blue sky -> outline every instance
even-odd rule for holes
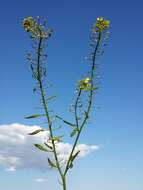
[[[71,103],[76,81],[85,75],[88,63],[85,59],[89,51],[89,38],[91,27],[97,17],[103,16],[111,21],[110,34],[105,53],[100,59],[101,69],[100,67],[101,82],[98,94],[95,99],[96,103],[92,112],[92,124],[86,128],[80,140],[80,143],[101,145],[99,150],[90,154],[79,160],[70,175],[69,182],[69,190],[74,189],[85,190],[89,189],[108,190],[135,190],[143,190],[143,184],[142,178],[143,174],[143,167],[142,163],[143,157],[143,142],[142,138],[143,130],[142,126],[143,122],[142,116],[143,110],[143,91],[142,87],[143,79],[142,75],[143,67],[142,61],[143,57],[142,48],[142,41],[143,27],[142,22],[143,14],[142,10],[143,4],[141,0],[125,1],[105,0],[101,1],[93,0],[79,0],[75,1],[63,0],[46,0],[36,1],[32,0],[26,1],[6,0],[1,2],[0,13],[1,32],[0,39],[0,58],[1,62],[0,77],[0,84],[1,88],[0,101],[0,125],[8,125],[14,123],[29,125],[40,125],[40,121],[25,121],[24,116],[35,112],[35,107],[39,104],[38,99],[32,92],[33,82],[26,58],[26,53],[30,51],[30,41],[27,35],[22,29],[21,24],[24,17],[29,16],[46,16],[50,27],[54,28],[54,33],[49,41],[48,54],[48,78],[53,85],[51,92],[58,95],[57,104],[53,105],[57,112],[62,114],[69,118],[68,109],[69,104]],[[57,178],[54,171],[41,172],[29,169],[21,170],[14,172],[6,172],[4,167],[0,166],[0,185],[2,190],[18,190],[31,189],[29,190],[53,189],[57,190],[61,188],[56,183]],[[48,180],[43,183],[37,183],[36,178],[43,178]]]

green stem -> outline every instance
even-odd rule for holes
[[[66,187],[66,176],[63,176],[62,179],[63,190],[64,190],[68,189]]]
[[[80,127],[79,126],[78,120],[77,109],[78,102],[81,94],[81,89],[79,92],[76,100],[75,107],[75,112],[76,126],[79,127],[79,130],[78,132],[74,143],[65,168],[64,172],[62,172],[57,155],[55,143],[53,139],[52,123],[50,119],[49,111],[48,110],[48,106],[46,102],[44,90],[41,76],[40,65],[40,59],[42,46],[42,42],[43,38],[41,37],[40,37],[38,46],[37,67],[37,75],[38,73],[37,79],[39,84],[42,101],[46,116],[48,124],[50,135],[50,136],[52,140],[53,151],[56,163],[56,165],[62,180],[63,190],[66,190],[66,175],[69,168],[70,161],[73,154],[79,138],[84,125],[85,125],[86,121],[87,121],[88,117],[91,107],[93,95],[93,89],[91,89],[89,99],[89,103],[85,117]],[[92,66],[91,81],[91,86],[93,87],[94,72],[95,68],[95,63],[96,55],[101,37],[101,33],[99,31],[99,35],[97,43],[94,51],[93,58]]]
[[[77,129],[79,126],[78,120],[77,109],[78,103],[81,93],[81,88],[78,93],[77,98],[75,104],[75,108],[74,113],[75,111],[75,117]]]
[[[64,173],[64,177],[65,176],[69,168],[70,161],[73,154],[79,138],[82,130],[88,118],[88,116],[90,112],[92,102],[93,96],[93,83],[94,75],[95,65],[96,55],[99,45],[101,38],[101,32],[99,32],[98,41],[97,41],[93,55],[92,67],[91,78],[91,87],[92,87],[91,89],[89,98],[89,102],[86,114],[84,119],[80,127],[74,143],[70,154],[67,163]],[[78,93],[77,99],[79,98],[79,94]]]
[[[37,75],[38,73],[37,81],[38,79],[41,94],[43,106],[45,111],[46,116],[48,123],[49,128],[50,136],[52,140],[53,151],[56,163],[57,168],[60,174],[61,178],[63,178],[63,176],[59,163],[56,150],[55,143],[53,139],[52,124],[50,120],[50,118],[48,108],[46,101],[45,96],[43,85],[41,77],[40,68],[40,59],[41,53],[42,41],[43,39],[44,38],[40,37],[38,46],[38,50],[37,65]]]

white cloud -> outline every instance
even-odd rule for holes
[[[43,178],[37,178],[36,181],[38,183],[44,183],[48,181],[47,179]]]
[[[12,172],[17,170],[18,169],[30,169],[43,170],[47,170],[48,166],[47,161],[47,157],[51,158],[51,154],[40,151],[38,149],[34,148],[33,144],[38,143],[43,143],[48,138],[49,132],[47,131],[41,132],[36,135],[32,136],[28,135],[28,133],[32,132],[35,130],[41,128],[38,126],[29,126],[21,124],[15,123],[15,124],[0,125],[0,165],[4,166],[6,171],[10,171]],[[72,147],[69,143],[65,143],[61,142],[57,144],[57,150],[59,159],[63,159],[63,162],[65,162],[69,154]],[[77,150],[75,151],[80,150],[79,158],[84,156],[92,151],[99,149],[98,145],[91,145],[91,146],[84,144],[79,144],[76,149]]]
[[[5,169],[5,171],[11,172],[15,172],[16,170],[17,169],[13,166],[10,167]]]

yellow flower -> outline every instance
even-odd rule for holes
[[[34,21],[33,17],[28,17],[24,19],[23,22],[23,26],[28,33],[32,28],[34,25]]]
[[[95,25],[95,28],[101,31],[107,29],[109,27],[110,21],[109,20],[105,20],[103,17],[99,17],[98,19],[97,17],[97,21]]]
[[[87,91],[91,89],[91,86],[90,79],[91,78],[87,77],[84,79],[79,81],[79,88],[82,90]]]

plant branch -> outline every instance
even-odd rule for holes
[[[43,85],[41,77],[40,66],[40,60],[41,52],[42,42],[43,38],[41,37],[40,37],[38,45],[37,60],[37,74],[38,74],[37,78],[39,85],[41,95],[42,101],[46,116],[49,128],[50,135],[53,148],[53,151],[56,163],[57,168],[61,176],[62,178],[63,176],[59,163],[57,155],[55,143],[53,138],[52,123],[50,119],[48,108],[46,101],[45,96]]]
[[[70,161],[72,157],[76,146],[81,133],[84,126],[88,118],[88,116],[90,112],[92,102],[93,96],[93,86],[94,74],[95,66],[96,56],[99,45],[101,38],[101,32],[99,31],[98,39],[94,50],[92,61],[92,65],[91,80],[91,88],[90,92],[89,101],[88,107],[86,112],[85,117],[80,127],[78,132],[74,143],[70,154],[65,168],[64,175],[64,176],[66,175],[69,168]],[[79,95],[78,93],[77,99],[76,103],[78,101]]]
[[[78,118],[77,109],[78,103],[81,93],[81,88],[78,93],[77,98],[75,104],[75,108],[74,106],[75,109],[74,110],[76,123],[76,127],[78,128],[79,127]]]

